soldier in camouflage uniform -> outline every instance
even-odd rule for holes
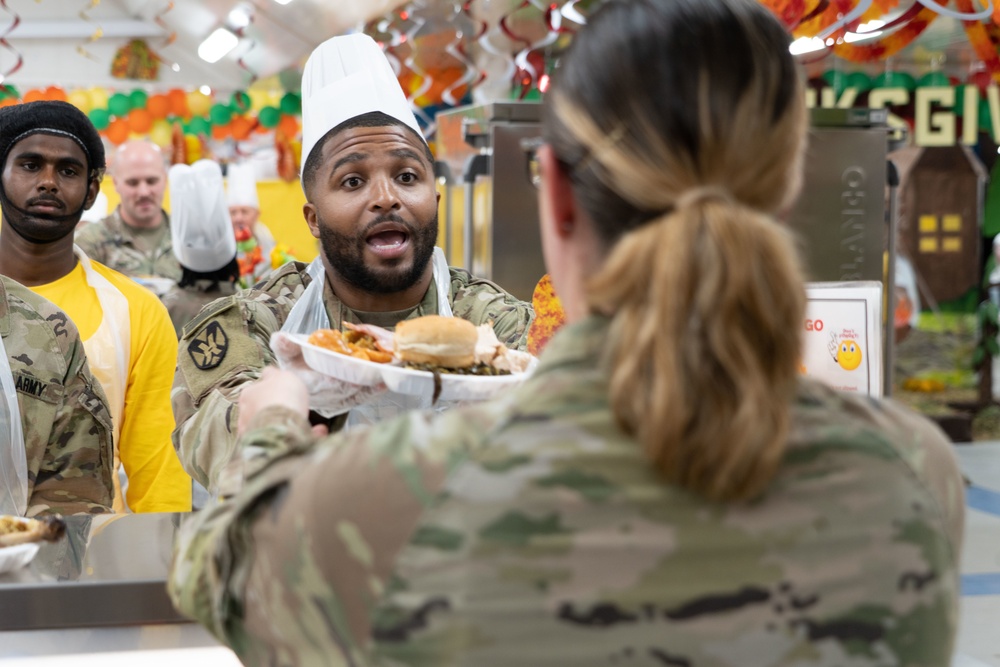
[[[491,323],[500,341],[523,350],[532,316],[531,306],[518,300],[494,284],[447,265],[435,244],[438,222],[432,156],[386,59],[372,40],[364,38],[357,54],[320,47],[311,59],[333,57],[338,66],[306,68],[303,91],[320,90],[331,98],[321,105],[329,114],[321,119],[311,115],[306,104],[302,183],[308,202],[304,212],[313,235],[322,240],[323,253],[310,267],[298,262],[287,263],[254,288],[214,302],[183,330],[172,400],[177,423],[173,440],[186,471],[212,492],[219,489],[221,472],[236,454],[237,395],[244,383],[258,378],[263,367],[276,361],[269,344],[272,335],[280,331],[311,332],[318,328],[342,328],[345,322],[374,324],[392,329],[399,321],[430,314],[453,314],[477,325]],[[389,72],[386,87],[371,91],[369,111],[358,114],[360,100],[369,99],[355,90],[347,116],[336,115],[345,97],[337,92],[338,82],[318,81],[324,75],[353,67],[366,77],[373,66]],[[345,425],[346,411],[327,422],[334,431]],[[389,399],[382,395],[368,402],[385,406]],[[288,317],[296,306],[303,315]],[[346,51],[356,48],[350,39]]]
[[[375,426],[318,440],[308,426],[308,391],[294,374],[272,369],[240,395],[242,446],[254,449],[244,491],[182,525],[169,586],[175,603],[234,649],[246,665],[527,666],[667,665],[709,667],[792,665],[945,667],[950,663],[957,618],[964,487],[948,442],[932,423],[891,402],[843,393],[798,375],[806,292],[793,241],[773,219],[796,192],[806,127],[802,85],[781,24],[755,0],[609,0],[578,31],[546,99],[545,139],[539,154],[541,228],[547,266],[566,309],[567,324],[546,346],[534,375],[498,401],[435,415],[414,412]]]
[[[166,185],[166,169],[163,156],[157,146],[147,141],[129,141],[119,147],[110,171],[116,189],[122,201],[113,213],[100,222],[87,225],[77,232],[75,241],[91,259],[134,278],[157,277],[177,281],[181,278],[181,268],[172,252],[169,215],[161,208]]]
[[[83,345],[73,322],[53,304],[6,277],[0,275],[0,330],[15,382],[26,450],[28,471],[28,516],[49,513],[67,514],[112,512],[112,425],[103,390],[90,373]]]

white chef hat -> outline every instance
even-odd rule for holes
[[[260,210],[257,190],[256,175],[254,165],[246,163],[231,163],[227,170],[226,202],[229,207],[244,206]]]
[[[305,65],[302,81],[302,117],[303,123],[302,160],[303,166],[317,143],[328,132],[345,121],[370,112],[381,112],[405,124],[423,137],[409,103],[388,60],[376,42],[368,35],[358,33],[332,38],[321,44],[313,51]]]
[[[221,269],[233,260],[237,251],[235,235],[224,199],[222,172],[219,164],[210,160],[200,160],[191,165],[178,164],[170,167],[168,174],[171,202],[170,226],[172,238],[173,252],[180,264],[195,272],[212,272]]]

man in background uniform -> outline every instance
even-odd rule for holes
[[[276,245],[275,240],[269,229],[260,220],[260,209],[254,165],[250,163],[232,163],[227,167],[226,184],[226,201],[233,228],[238,244],[240,269],[245,285],[250,287],[271,270],[271,254]]]
[[[76,242],[91,259],[133,278],[143,279],[158,278],[176,282],[181,276],[181,269],[171,250],[170,220],[162,205],[167,183],[165,160],[158,146],[146,140],[134,140],[122,144],[118,149],[111,166],[110,174],[121,202],[113,213],[100,222],[87,225],[80,229],[76,236]],[[166,289],[153,289],[160,295]]]
[[[173,165],[169,171],[169,180],[172,197],[172,251],[182,268],[182,278],[161,300],[166,307],[179,338],[184,327],[204,306],[218,298],[234,294],[239,273],[236,257],[237,250],[234,232],[223,198],[221,166],[210,160],[199,160],[190,166],[181,164]]]
[[[25,458],[26,493],[14,492],[20,485],[7,478],[1,479],[0,513],[35,515],[50,513],[67,514],[112,512],[113,495],[112,473],[113,465],[112,421],[103,391],[89,370],[83,345],[73,321],[53,304],[5,276],[0,276],[0,334],[17,398],[15,404],[21,418],[7,422],[19,426]]]
[[[330,39],[315,50],[306,65],[303,81],[304,163],[301,176],[307,203],[302,210],[312,234],[321,241],[322,254],[310,265],[288,262],[257,287],[217,301],[186,327],[178,353],[178,368],[172,397],[177,425],[173,438],[185,469],[211,492],[219,491],[220,474],[236,454],[237,399],[242,385],[259,377],[263,367],[276,361],[269,344],[274,333],[309,333],[320,328],[343,328],[345,322],[371,324],[391,328],[403,320],[430,314],[455,315],[478,325],[491,323],[499,339],[510,347],[524,349],[532,308],[490,282],[448,266],[441,251],[436,248],[438,196],[435,187],[432,156],[407,101],[381,49],[365,34]],[[384,418],[407,404],[402,396],[389,394],[350,412],[367,422]],[[342,428],[348,416],[343,411],[329,424],[332,429]],[[238,472],[231,479],[239,484]]]

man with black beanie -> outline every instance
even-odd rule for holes
[[[116,511],[187,511],[191,502],[191,481],[181,468],[170,441],[173,419],[170,403],[170,386],[176,359],[176,339],[166,310],[153,294],[125,276],[92,261],[73,245],[73,232],[83,212],[95,201],[106,166],[102,140],[86,115],[70,104],[54,101],[41,101],[0,108],[0,199],[4,227],[0,239],[0,273],[18,281],[63,309],[78,327],[92,371],[107,394],[113,425],[116,471],[123,467],[124,475],[116,476],[115,507]]]

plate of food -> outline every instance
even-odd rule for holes
[[[319,330],[309,335],[299,334],[291,337],[302,347],[305,362],[314,370],[347,382],[368,386],[383,383],[392,391],[403,394],[431,396],[432,402],[486,400],[523,382],[534,369],[538,359],[527,353],[511,350],[499,342],[490,325],[477,326],[459,318],[432,315],[400,322],[394,332],[368,325],[347,325],[349,331]]]
[[[65,534],[65,523],[59,516],[51,516],[35,519],[0,514],[0,574],[13,571],[28,565],[37,553],[42,541],[56,541]]]

